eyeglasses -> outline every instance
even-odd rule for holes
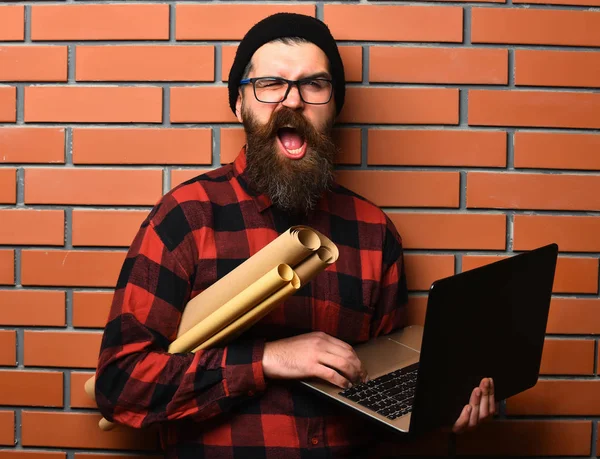
[[[332,80],[323,78],[308,78],[297,80],[289,80],[277,77],[262,77],[256,78],[244,79],[240,81],[241,85],[252,83],[255,97],[259,102],[268,103],[279,103],[284,101],[287,97],[293,85],[297,86],[301,100],[308,104],[316,104],[314,105],[326,104],[331,100],[333,87]]]

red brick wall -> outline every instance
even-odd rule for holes
[[[598,260],[600,249],[600,21],[599,0],[493,1],[485,2],[431,2],[418,4],[299,2],[229,4],[60,2],[27,4],[0,1],[0,423],[0,457],[14,459],[118,459],[124,454],[157,451],[153,434],[120,429],[106,434],[96,427],[99,416],[82,388],[94,367],[111,294],[126,249],[144,216],[163,193],[198,172],[232,161],[243,142],[243,134],[227,105],[225,81],[239,40],[251,25],[269,13],[283,10],[307,13],[325,20],[340,43],[348,80],[347,100],[336,134],[342,146],[339,180],[384,207],[404,237],[410,293],[410,322],[422,324],[427,290],[432,280],[555,240],[561,248],[540,381],[536,387],[507,401],[498,420],[453,441],[439,432],[408,446],[404,454],[459,454],[535,456],[596,456],[600,410]]]

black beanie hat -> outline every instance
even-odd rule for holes
[[[333,81],[334,93],[337,115],[341,110],[344,103],[345,91],[345,78],[343,64],[336,43],[327,26],[321,21],[313,17],[294,13],[277,13],[262,20],[253,26],[246,34],[238,47],[234,61],[229,74],[228,85],[230,106],[234,114],[238,95],[239,83],[243,76],[244,71],[256,50],[265,44],[279,38],[288,37],[299,37],[315,44],[322,50],[328,58]]]

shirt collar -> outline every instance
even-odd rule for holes
[[[265,194],[260,194],[253,191],[249,184],[247,173],[246,146],[244,146],[234,161],[233,165],[234,175],[246,193],[254,199],[252,199],[256,206],[259,213],[261,213],[272,206],[272,200]]]

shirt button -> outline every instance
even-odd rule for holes
[[[311,439],[311,443],[314,445],[317,445],[319,442],[318,438],[314,437]]]

